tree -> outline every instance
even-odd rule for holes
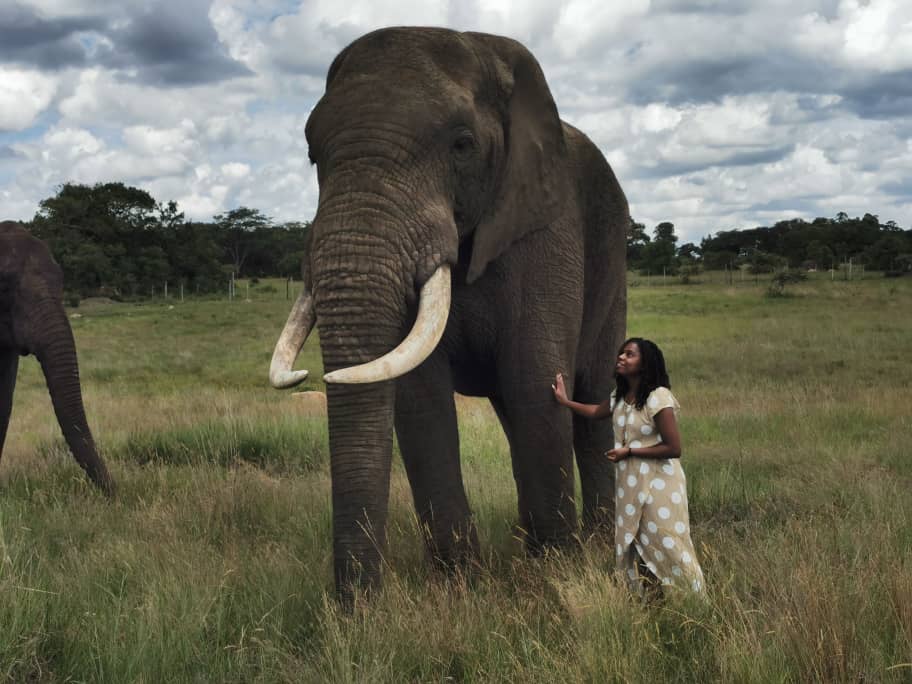
[[[663,222],[654,227],[654,239],[642,248],[642,256],[639,266],[640,270],[645,272],[675,274],[679,266],[679,262],[676,256],[675,244],[678,238],[674,233],[674,225],[669,222]]]
[[[69,183],[61,186],[55,196],[42,201],[31,225],[32,232],[48,243],[55,258],[62,268],[67,288],[85,295],[101,291],[119,294],[129,284],[144,282],[148,277],[143,267],[154,262],[142,256],[144,251],[156,244],[157,238],[153,231],[160,225],[155,213],[156,202],[148,192],[122,183],[100,183],[93,186]],[[161,263],[156,263],[155,271],[161,273]]]
[[[677,249],[677,256],[682,263],[687,262],[688,264],[692,264],[700,260],[702,255],[700,247],[699,247],[693,243],[686,243]]]
[[[236,278],[240,276],[258,238],[257,231],[272,226],[272,220],[257,209],[242,206],[223,214],[219,214],[214,217],[225,251],[228,263],[232,264]]]
[[[637,268],[642,258],[643,249],[651,242],[650,238],[646,232],[645,225],[634,221],[631,217],[627,230],[627,256],[628,268]]]

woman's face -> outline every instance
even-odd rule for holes
[[[618,356],[615,369],[617,374],[628,378],[640,374],[642,359],[638,345],[633,342],[629,342],[623,347]]]

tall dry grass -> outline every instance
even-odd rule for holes
[[[90,422],[121,489],[115,502],[106,502],[89,487],[62,444],[36,363],[24,360],[0,476],[0,681],[194,682],[553,681],[908,681],[912,674],[912,461],[910,455],[912,283],[871,279],[856,283],[814,281],[787,289],[788,297],[766,298],[763,285],[632,287],[630,332],[655,338],[666,351],[675,392],[680,400],[694,539],[707,577],[707,601],[671,596],[663,604],[641,605],[613,579],[613,552],[598,540],[539,559],[526,558],[513,534],[516,498],[505,440],[489,407],[479,400],[459,398],[465,484],[483,539],[482,558],[455,578],[438,574],[425,560],[402,467],[394,465],[384,589],[349,616],[338,611],[331,588],[331,517],[325,423],[301,414],[288,395],[268,390],[264,381],[273,344],[289,305],[273,294],[243,302],[87,306],[74,321]],[[309,342],[302,365],[320,377],[318,348]]]

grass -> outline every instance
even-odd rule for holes
[[[912,334],[912,282],[901,280],[832,281],[822,277],[786,287],[787,297],[766,298],[766,283],[637,284],[629,289],[629,332],[655,338],[666,352],[682,420],[694,539],[707,577],[708,602],[676,600],[648,608],[630,600],[611,578],[614,552],[594,540],[578,552],[526,559],[513,535],[516,497],[505,440],[487,404],[460,398],[463,470],[484,550],[476,566],[455,579],[438,575],[425,560],[401,464],[394,466],[384,590],[353,615],[341,615],[332,597],[330,496],[325,421],[302,414],[289,395],[269,390],[265,380],[272,347],[290,308],[281,286],[271,293],[251,288],[251,302],[202,301],[83,305],[74,321],[90,423],[121,490],[115,502],[105,502],[85,481],[62,443],[35,360],[24,358],[0,474],[0,681],[68,682],[701,681],[764,682],[912,680],[912,417],[912,371],[908,359]],[[300,365],[321,378],[317,340],[308,342]]]

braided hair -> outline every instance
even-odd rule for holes
[[[634,343],[640,352],[641,363],[640,383],[636,394],[635,403],[637,409],[642,410],[650,393],[659,387],[671,388],[663,354],[657,345],[653,342],[644,338],[634,337],[625,341],[621,346],[618,352],[618,356],[627,344]],[[627,378],[615,373],[616,389],[615,399],[621,400],[626,396],[630,388]]]

